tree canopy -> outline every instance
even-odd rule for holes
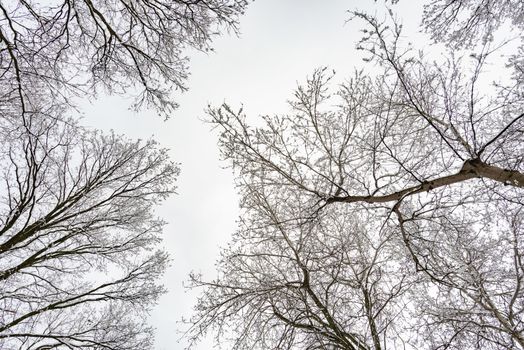
[[[17,0],[0,3],[0,92],[1,110],[16,110],[19,114],[34,110],[32,104],[44,98],[48,104],[70,104],[73,96],[94,96],[97,90],[130,95],[132,88],[136,88],[135,108],[144,104],[153,107],[166,116],[177,106],[171,94],[173,90],[186,91],[185,81],[188,75],[186,49],[206,50],[210,48],[210,40],[222,30],[236,30],[238,15],[242,13],[247,4],[247,0],[229,0],[175,1],[157,0],[85,1],[67,0],[37,1]]]
[[[203,289],[187,335],[194,341],[213,328],[219,341],[231,340],[234,349],[524,349],[523,233],[524,141],[523,86],[518,64],[496,61],[511,72],[494,84],[486,84],[487,66],[492,67],[497,45],[476,32],[468,33],[474,53],[450,48],[442,59],[428,58],[423,51],[415,51],[403,42],[402,28],[394,16],[383,22],[370,15],[354,11],[353,18],[364,22],[363,38],[357,45],[377,70],[370,74],[360,70],[337,88],[333,88],[333,75],[327,67],[316,70],[293,94],[287,114],[263,117],[262,126],[253,126],[244,112],[225,105],[209,108],[207,115],[220,132],[219,147],[236,172],[242,211],[239,228],[230,245],[222,251],[217,278],[209,281],[198,275],[191,276],[192,286]],[[427,6],[424,24],[444,19],[436,9],[478,3],[473,1],[436,1]],[[453,34],[433,37],[455,41]]]
[[[223,31],[237,32],[237,19],[247,5],[247,0],[50,0],[42,1],[26,0],[0,1],[0,284],[0,348],[33,350],[70,349],[144,350],[153,348],[153,331],[146,321],[147,313],[165,291],[158,281],[170,261],[167,252],[159,247],[164,221],[155,216],[154,209],[172,192],[179,169],[168,157],[168,152],[153,141],[133,141],[113,133],[104,133],[81,126],[71,115],[77,111],[79,98],[95,98],[100,92],[135,97],[133,108],[149,107],[168,118],[177,104],[173,97],[173,91],[185,91],[188,74],[187,50],[210,50],[211,39]]]
[[[2,291],[0,298],[0,348],[5,349],[146,349],[152,347],[152,330],[145,322],[146,312],[164,290],[156,281],[167,265],[167,253],[156,248],[164,222],[156,218],[151,210],[174,190],[173,183],[179,169],[168,160],[166,150],[159,149],[154,142],[134,142],[113,134],[106,135],[85,129],[70,121],[66,122],[42,118],[24,126],[2,119],[1,183],[0,276]]]

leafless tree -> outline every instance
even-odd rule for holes
[[[524,24],[523,18],[524,14],[524,5],[521,1],[515,0],[432,0],[429,4],[425,5],[425,14],[423,24],[435,40],[442,41],[457,47],[466,46],[477,43],[479,41],[490,41],[498,28],[505,23],[515,26],[521,34]]]
[[[298,213],[289,212],[301,209],[296,204],[301,198],[291,196],[275,205],[271,193],[263,193],[264,189],[250,191],[249,210],[243,213],[242,226],[235,236],[235,244],[229,248],[220,263],[220,278],[207,283],[198,275],[192,275],[192,287],[206,287],[206,292],[199,304],[193,320],[195,326],[190,332],[193,341],[197,340],[205,328],[215,325],[226,333],[231,324],[237,329],[232,348],[243,349],[386,349],[386,344],[402,344],[410,341],[407,327],[397,327],[403,320],[408,325],[406,317],[406,295],[417,276],[410,276],[402,261],[402,255],[398,254],[393,232],[389,226],[375,227],[365,210],[349,213],[344,205],[333,206],[305,225],[294,219]]]
[[[229,159],[236,170],[246,212],[273,212],[273,219],[260,225],[258,216],[243,215],[243,229],[234,238],[240,248],[225,249],[218,280],[206,283],[197,278],[196,286],[204,286],[204,295],[197,305],[192,334],[201,334],[210,328],[228,325],[239,349],[253,346],[279,348],[357,349],[404,348],[433,349],[524,349],[524,294],[522,288],[522,189],[524,185],[524,101],[521,81],[514,77],[490,86],[484,79],[485,67],[496,52],[486,41],[475,54],[460,58],[453,54],[429,62],[424,55],[402,47],[401,27],[393,21],[385,24],[363,13],[352,14],[366,23],[365,36],[357,46],[382,70],[378,75],[359,71],[335,92],[329,87],[333,75],[326,69],[318,69],[309,80],[296,90],[287,115],[263,117],[263,126],[252,127],[245,114],[226,105],[209,109],[210,119],[221,130],[220,143],[224,158]],[[351,267],[371,272],[371,282],[380,288],[367,290],[375,306],[388,299],[369,292],[387,291],[393,296],[384,310],[359,324],[351,319],[366,309],[366,291],[355,300],[358,274],[351,275],[351,283],[344,284]],[[272,241],[276,234],[296,237],[289,244],[281,237],[279,243],[289,245],[284,256],[282,247]],[[326,309],[312,307],[315,298],[306,295],[308,284]],[[326,330],[329,321],[322,310],[328,310],[339,330],[337,341],[335,327]],[[374,254],[389,263],[367,264]],[[360,256],[352,261],[342,258],[345,254]],[[265,342],[283,339],[285,346]],[[341,269],[341,279],[334,278],[332,272]],[[290,301],[289,294],[294,291],[299,294]],[[353,340],[340,340],[348,335],[354,336]],[[421,332],[420,339],[409,336]],[[315,265],[308,257],[316,256]],[[340,230],[341,222],[349,227]],[[314,235],[316,242],[307,240]]]
[[[53,0],[47,1],[17,0],[0,2],[0,111],[16,111],[21,114],[31,110],[29,99],[45,98],[48,103],[64,104],[71,103],[71,97],[79,94],[93,96],[100,87],[112,93],[130,92],[130,88],[137,87],[138,94],[135,107],[139,107],[144,103],[149,104],[165,115],[177,105],[169,95],[172,90],[185,90],[188,60],[184,55],[184,50],[190,48],[208,51],[211,38],[221,30],[236,30],[237,18],[247,4],[247,0],[171,0],[99,0]]]
[[[76,96],[93,97],[100,91],[129,95],[136,90],[136,109],[145,103],[167,116],[177,104],[170,95],[173,90],[185,90],[188,61],[184,53],[187,49],[210,50],[210,40],[222,30],[236,31],[237,19],[247,5],[247,0],[116,0],[56,0],[42,1],[24,0],[0,1],[0,162],[1,166],[0,221],[0,349],[58,349],[148,349],[152,347],[152,331],[145,322],[147,311],[164,290],[156,281],[167,265],[168,258],[165,252],[156,248],[164,222],[153,215],[152,208],[173,191],[178,168],[168,160],[167,153],[153,142],[131,142],[119,136],[87,130],[65,117]]]
[[[154,142],[131,142],[119,136],[87,130],[70,121],[46,118],[39,115],[22,122],[16,118],[0,120],[1,149],[0,252],[0,349],[119,349],[148,349],[152,347],[152,330],[144,323],[147,311],[164,289],[156,282],[168,262],[167,254],[156,248],[163,223],[153,215],[152,208],[173,191],[173,182],[179,169],[168,160],[166,151],[158,148]]]

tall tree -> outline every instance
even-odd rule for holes
[[[1,156],[0,245],[0,349],[137,349],[150,349],[152,345],[152,330],[145,323],[146,312],[164,290],[156,281],[165,268],[168,260],[166,252],[155,249],[164,222],[153,216],[152,209],[173,191],[173,182],[179,169],[168,160],[166,151],[158,148],[154,142],[132,142],[113,134],[106,135],[85,129],[70,121],[60,121],[37,116],[22,124],[18,118],[1,120]]]
[[[435,40],[444,41],[456,47],[467,46],[474,44],[480,41],[489,41],[493,40],[493,36],[499,27],[505,24],[509,24],[513,26],[521,33],[523,28],[522,16],[524,15],[524,5],[521,1],[515,0],[433,0],[425,6],[425,13],[423,24],[427,30]]]
[[[153,215],[152,209],[172,192],[178,168],[168,160],[167,152],[152,142],[133,142],[112,134],[108,135],[85,129],[65,117],[75,104],[75,97],[94,97],[101,91],[130,95],[136,92],[135,109],[145,104],[167,117],[177,105],[170,94],[175,90],[184,91],[188,70],[187,49],[209,50],[211,39],[221,31],[236,31],[238,17],[247,5],[247,0],[117,0],[58,0],[42,1],[24,0],[0,1],[0,162],[1,166],[0,219],[0,349],[151,349],[153,332],[145,323],[146,312],[164,290],[156,281],[167,265],[167,253],[156,248],[164,222]]]
[[[310,79],[296,90],[287,115],[264,117],[264,126],[251,127],[245,114],[226,105],[209,109],[210,119],[221,130],[220,145],[224,156],[236,169],[243,200],[242,228],[234,238],[234,244],[223,252],[218,279],[210,282],[193,276],[194,284],[205,289],[197,305],[190,332],[194,340],[213,327],[232,332],[235,348],[378,349],[505,349],[524,348],[524,322],[522,197],[524,184],[524,122],[522,86],[517,76],[490,86],[484,80],[485,67],[496,52],[486,41],[478,53],[460,58],[455,54],[436,62],[426,60],[424,54],[402,49],[401,26],[392,21],[383,23],[365,13],[352,14],[367,24],[359,46],[381,70],[379,75],[360,72],[334,92],[330,86],[331,75],[326,68],[317,70]]]
[[[166,115],[177,105],[170,96],[172,90],[185,90],[188,58],[183,55],[186,49],[208,50],[211,38],[221,30],[236,30],[237,18],[247,5],[247,0],[204,0],[200,1],[134,0],[104,1],[82,0],[55,0],[49,1],[18,0],[0,2],[0,111],[15,110],[20,114],[31,110],[31,100],[45,98],[48,103],[69,104],[73,95],[93,96],[100,87],[112,93],[129,93],[130,88],[137,87],[135,108],[147,103]]]
[[[371,213],[365,210],[349,211],[345,205],[331,206],[313,220],[303,223],[296,219],[301,208],[296,204],[302,200],[299,196],[291,196],[275,203],[275,194],[262,188],[253,188],[249,193],[249,209],[243,212],[241,225],[219,266],[220,274],[218,280],[206,281],[198,275],[192,275],[192,287],[204,287],[206,292],[197,307],[194,321],[198,326],[191,335],[193,341],[197,341],[203,328],[216,326],[225,332],[232,323],[236,326],[233,348],[244,349],[368,349],[371,343],[374,349],[386,349],[394,344],[401,345],[412,341],[406,328],[398,327],[401,320],[407,325],[410,321],[406,314],[407,294],[418,276],[410,273],[397,249],[399,245],[390,225],[381,226],[370,218]],[[219,337],[216,342],[224,341]]]
[[[519,46],[514,48],[514,52],[506,57],[508,67],[512,68],[513,77],[519,85],[524,85],[524,20],[524,5],[522,1],[514,0],[433,0],[425,6],[425,15],[422,24],[434,40],[445,44],[456,49],[465,49],[497,42],[504,36],[507,41],[517,41]]]

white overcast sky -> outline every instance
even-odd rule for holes
[[[170,292],[164,295],[151,315],[151,322],[156,328],[156,350],[184,349],[184,341],[179,341],[183,327],[179,321],[184,316],[189,316],[197,294],[183,290],[183,285],[190,271],[202,272],[210,278],[214,277],[214,264],[219,254],[219,247],[225,245],[235,228],[235,221],[238,215],[238,200],[233,184],[232,172],[219,159],[216,136],[203,121],[205,107],[209,104],[216,105],[226,101],[236,108],[243,104],[245,112],[252,116],[285,112],[294,88],[318,67],[327,66],[337,71],[335,80],[341,82],[363,64],[361,55],[354,49],[362,22],[347,22],[349,9],[366,9],[369,13],[383,12],[384,2],[371,0],[258,0],[250,5],[246,13],[240,20],[240,37],[225,34],[213,42],[214,53],[207,54],[196,52],[189,53],[191,75],[188,83],[189,91],[176,97],[181,106],[167,122],[152,112],[133,113],[127,109],[131,101],[115,97],[101,97],[83,108],[85,112],[83,123],[104,130],[113,129],[132,138],[148,139],[152,137],[169,150],[173,160],[181,164],[182,171],[178,181],[177,195],[172,196],[158,211],[158,215],[169,222],[164,231],[164,245],[172,257],[172,265],[164,276],[164,283]],[[418,27],[421,16],[419,1],[405,0],[394,6],[406,26],[406,36]],[[212,349],[213,340],[207,339],[195,349]]]

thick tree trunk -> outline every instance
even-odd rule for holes
[[[378,203],[384,203],[392,201],[398,201],[407,196],[424,192],[428,192],[437,188],[458,183],[475,178],[487,178],[510,186],[524,188],[524,174],[518,171],[505,169],[487,164],[478,159],[474,159],[465,161],[463,166],[459,172],[455,174],[446,176],[423,182],[418,185],[409,187],[399,191],[384,195],[370,195],[364,196],[360,195],[338,196],[332,197],[327,199],[326,203],[342,202],[349,203],[355,202]]]
[[[485,163],[477,159],[473,159],[465,162],[463,167],[461,171],[468,171],[472,172],[482,178],[488,178],[498,182],[504,183],[506,185],[523,188],[524,186],[524,174],[520,172],[513,170],[504,169],[496,166],[492,166]]]

